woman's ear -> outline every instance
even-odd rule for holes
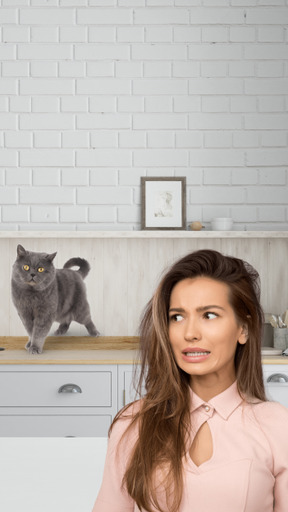
[[[245,323],[241,328],[239,337],[238,338],[238,342],[241,344],[245,344],[247,342],[248,338],[248,327]]]

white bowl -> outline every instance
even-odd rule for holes
[[[232,229],[233,224],[233,220],[232,218],[220,217],[218,218],[216,218],[212,219],[211,226],[212,226],[212,230],[221,231],[227,231]]]

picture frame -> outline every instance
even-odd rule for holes
[[[184,230],[186,223],[186,177],[141,177],[141,230]]]

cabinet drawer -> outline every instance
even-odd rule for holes
[[[109,428],[113,417],[108,414],[106,415],[64,415],[50,416],[40,415],[34,416],[16,415],[12,416],[2,415],[0,418],[0,437],[107,437]]]
[[[106,370],[94,372],[66,371],[16,372],[6,372],[0,373],[0,407],[75,407],[111,407],[112,403],[112,372]],[[63,392],[59,392],[60,387],[73,384],[74,388],[65,386]]]

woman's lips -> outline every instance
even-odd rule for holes
[[[183,360],[187,362],[193,363],[197,363],[205,361],[209,356],[211,353],[207,350],[196,347],[194,348],[188,348],[183,350],[182,353]]]

